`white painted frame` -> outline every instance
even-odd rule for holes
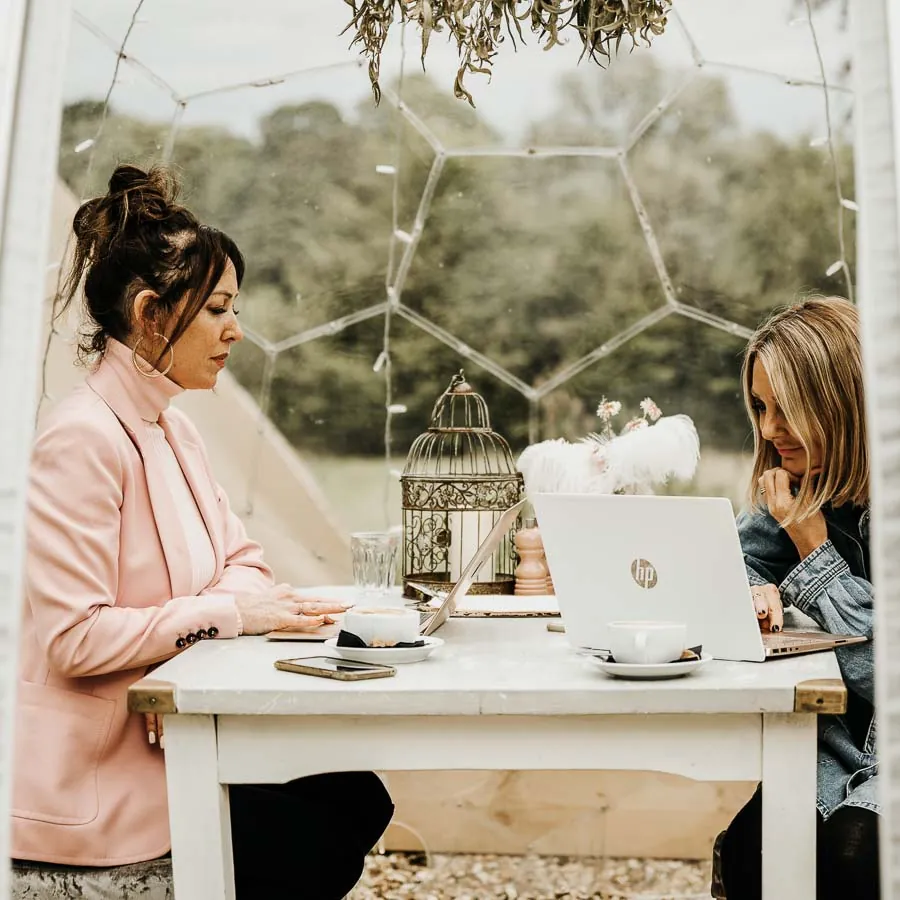
[[[513,715],[311,716],[178,714],[165,716],[166,764],[176,900],[235,900],[227,785],[237,783],[279,783],[320,772],[364,770],[594,770],[598,769],[672,772],[699,780],[763,780],[763,900],[815,900],[817,716],[810,713],[677,714],[673,715]]]
[[[900,739],[900,595],[900,212],[898,190],[900,180],[900,0],[852,0],[854,74],[856,81],[856,194],[860,206],[858,272],[872,468],[871,474],[873,579],[877,587],[876,624],[876,698],[879,711],[879,750],[883,813],[881,833],[882,897],[900,897],[900,772],[894,760]]]
[[[63,76],[71,16],[70,0],[0,0],[0,407],[3,424],[0,439],[0,862],[0,899],[9,896],[9,822],[14,688],[22,588],[23,532],[27,470],[36,407],[46,264],[53,196],[56,178]]]

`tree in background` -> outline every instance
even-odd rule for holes
[[[664,303],[665,298],[624,181],[614,160],[598,158],[460,157],[447,160],[403,295],[403,302],[530,384],[541,385],[564,367]],[[188,202],[201,217],[231,233],[249,260],[242,315],[256,331],[275,341],[383,301],[391,222],[391,180],[375,174],[376,165],[393,159],[398,116],[386,102],[376,111],[367,100],[352,116],[323,101],[280,107],[263,118],[252,141],[219,128],[182,125],[175,146],[175,162],[184,172]],[[844,292],[840,278],[823,272],[837,254],[834,189],[827,154],[804,133],[789,137],[747,129],[738,119],[725,82],[706,70],[636,145],[628,160],[679,300],[750,328],[772,308],[808,291]],[[579,435],[595,426],[594,410],[602,394],[634,406],[648,393],[668,412],[684,411],[696,419],[705,447],[740,450],[748,432],[738,394],[739,356],[743,341],[723,331],[675,316],[636,337],[552,393],[541,404],[543,436]],[[269,405],[271,417],[298,449],[333,454],[377,454],[383,452],[384,384],[372,367],[382,347],[383,319],[378,317],[280,354]],[[614,145],[680,75],[644,56],[640,69],[577,72],[560,82],[557,110],[527,128],[527,144]],[[65,108],[59,171],[76,192],[99,191],[117,161],[149,162],[159,156],[167,127],[110,111],[85,185],[85,158],[71,149],[96,133],[102,106],[87,100]],[[394,399],[410,409],[395,421],[395,448],[402,454],[427,422],[431,406],[461,362],[453,350],[403,321],[393,320]],[[404,81],[404,100],[439,132],[457,134],[460,143],[485,144],[497,140],[490,125],[422,76]],[[469,364],[468,375],[489,403],[494,426],[520,448],[527,441],[528,409],[520,394]],[[401,122],[400,228],[410,228],[433,155],[417,133]],[[254,390],[259,384],[259,353],[235,353],[235,374]],[[842,142],[838,154],[847,197],[852,195],[852,149]],[[810,91],[810,103],[821,103],[821,92]]]

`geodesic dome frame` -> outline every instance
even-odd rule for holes
[[[660,323],[696,322],[735,339],[735,347],[752,332],[747,318],[715,312],[685,297],[672,274],[671,249],[666,249],[634,163],[655,128],[681,114],[680,103],[711,72],[753,78],[811,96],[824,107],[824,120],[816,126],[816,143],[834,182],[834,245],[821,247],[821,273],[841,276],[838,287],[852,297],[853,285],[845,242],[845,216],[856,204],[844,195],[832,131],[835,100],[849,98],[849,88],[832,77],[816,41],[811,6],[792,23],[798,33],[808,28],[816,46],[812,66],[785,71],[725,60],[715,46],[696,38],[675,8],[668,28],[683,45],[684,69],[659,98],[625,126],[615,139],[597,144],[556,144],[543,140],[501,145],[457,140],[404,95],[405,51],[401,34],[397,85],[383,93],[399,124],[395,151],[376,165],[391,199],[391,222],[385,227],[384,290],[343,314],[323,316],[296,330],[244,327],[248,338],[261,357],[256,395],[263,415],[271,415],[272,388],[280,370],[300,362],[307,348],[326,345],[336,336],[383,322],[383,344],[372,369],[384,380],[384,431],[385,479],[395,478],[398,467],[393,461],[396,421],[407,409],[395,396],[395,342],[400,329],[419,333],[488,373],[500,385],[523,400],[529,441],[540,439],[541,406],[573,387],[580,376],[645,335],[658,332]],[[495,162],[533,169],[542,164],[578,165],[620,193],[633,213],[633,224],[646,251],[638,262],[641,274],[654,287],[629,314],[597,331],[593,345],[586,339],[551,370],[530,378],[509,365],[478,334],[468,333],[424,308],[415,298],[417,265],[421,274],[423,250],[440,232],[435,205],[453,166],[486,166]],[[90,52],[107,53],[111,79],[94,87],[106,95],[97,131],[83,133],[73,151],[85,161],[80,179],[83,194],[95,171],[95,154],[107,139],[108,113],[122,93],[166,98],[168,125],[158,129],[158,158],[165,163],[177,155],[181,133],[195,112],[215,104],[288,88],[346,69],[364,85],[362,65],[349,50],[342,59],[318,58],[290,72],[256,66],[250,79],[219,84],[210,79],[185,78],[158,52],[147,58],[148,42],[140,37],[154,21],[151,3],[137,3],[118,12],[113,35],[75,7],[73,39],[90,38]],[[401,179],[407,166],[399,134],[401,126],[414,135],[427,159],[427,177],[412,189],[410,213],[401,209]],[[251,471],[246,512],[251,511],[255,480]],[[472,86],[481,96],[491,90],[486,83]],[[410,26],[410,46],[416,43]]]

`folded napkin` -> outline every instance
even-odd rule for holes
[[[684,650],[679,658],[671,660],[664,665],[686,662],[693,662],[699,660],[702,655],[702,645],[698,645]],[[603,658],[605,662],[615,663],[616,661],[610,652]]]
[[[340,647],[361,648],[373,648],[368,645],[357,635],[342,629],[338,635],[336,645]],[[421,639],[414,642],[399,642],[383,648],[388,649],[406,648],[421,647],[425,646],[425,641]]]

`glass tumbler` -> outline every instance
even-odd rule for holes
[[[351,534],[351,553],[354,584],[358,598],[364,601],[377,601],[386,599],[394,581],[394,573],[399,544],[399,535],[388,532],[359,532]]]

